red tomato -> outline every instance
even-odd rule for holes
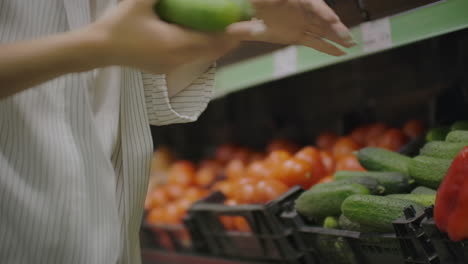
[[[245,179],[241,179],[233,186],[235,191],[234,192],[233,196],[236,201],[240,204],[248,204],[261,203],[261,199],[260,201],[258,194],[256,187],[256,181],[253,180],[248,178],[249,179],[243,180]]]
[[[248,166],[247,171],[247,175],[248,177],[259,178],[268,178],[272,176],[272,171],[268,165],[265,162],[261,161],[255,161]]]
[[[236,228],[233,217],[231,216],[219,216],[219,220],[222,224],[226,230],[235,230]]]
[[[169,202],[169,198],[167,193],[166,192],[163,188],[158,188],[156,189],[148,195],[147,199],[147,203],[145,203],[145,209],[151,209],[161,207],[165,205],[165,204]]]
[[[187,188],[185,186],[174,184],[169,184],[164,187],[164,189],[168,195],[169,201],[171,201],[180,198],[184,193]]]
[[[181,221],[184,215],[184,212],[180,206],[178,206],[175,202],[167,204],[165,208],[163,208],[163,214],[165,214],[165,219],[164,219],[166,224],[177,224],[181,223]]]
[[[278,150],[283,150],[291,153],[295,153],[299,148],[296,144],[284,139],[274,139],[267,147],[267,152],[269,153]]]
[[[407,144],[409,140],[407,136],[401,131],[393,128],[386,131],[384,135],[380,138],[378,146],[392,151],[397,151],[402,148],[405,144]]]
[[[191,187],[187,189],[186,189],[183,196],[186,200],[187,199],[193,203],[203,198],[207,195],[207,191],[196,187]]]
[[[305,189],[307,189],[317,182],[320,178],[317,172],[312,166],[312,165],[300,159],[295,158],[291,158],[283,163],[281,168],[281,172],[279,175],[278,179],[285,184],[290,187],[297,185],[301,185]]]
[[[187,185],[191,185],[195,183],[195,178],[196,172],[195,165],[192,163],[188,161],[178,161],[172,165],[169,171],[168,179],[168,183],[170,184]]]
[[[175,207],[176,205],[177,210],[179,213],[179,221],[182,221],[188,210],[193,203],[192,201],[186,198],[182,198],[174,202]]]
[[[236,217],[234,217],[234,224],[237,230],[241,232],[251,232],[251,228],[248,222],[244,217],[238,216]]]
[[[185,198],[181,198],[175,202],[177,207],[183,211],[184,211],[184,213],[188,210],[193,203],[193,201],[189,199]]]
[[[242,160],[243,162],[247,164],[249,162],[251,154],[251,152],[249,149],[245,148],[238,148],[235,152],[232,157],[232,159]]]
[[[349,154],[347,155],[342,157],[337,161],[336,166],[336,170],[339,171],[343,170],[356,171],[365,171],[365,170],[360,164],[357,158],[354,154]]]
[[[320,157],[323,165],[325,169],[326,173],[331,174],[334,172],[335,172],[335,161],[333,157],[329,152],[325,151],[321,151],[320,153]]]
[[[325,176],[326,172],[326,169],[323,163],[322,164],[322,159],[320,153],[317,149],[313,147],[308,146],[303,148],[300,151],[295,154],[295,158],[305,161],[311,165],[313,169],[313,177],[317,177],[321,178]]]
[[[342,137],[337,141],[333,147],[333,151],[332,152],[335,159],[339,159],[340,157],[345,156],[352,153],[360,148],[360,147],[355,141],[348,137]]]
[[[236,228],[234,218],[233,216],[220,216],[219,218],[224,227],[228,230],[236,230]],[[233,206],[237,205],[237,202],[234,200],[230,199],[225,201],[224,204],[228,206]]]
[[[320,160],[320,151],[315,148],[310,146],[306,146],[297,152],[294,156],[299,159],[303,160],[309,163],[312,163],[316,161],[316,160]]]
[[[407,136],[411,138],[416,138],[423,134],[425,130],[425,127],[422,121],[418,120],[411,120],[407,122],[406,122],[403,128],[403,133]]]
[[[230,179],[237,179],[246,176],[246,167],[245,162],[244,162],[240,160],[233,160],[229,162],[225,170],[226,176]]]
[[[333,147],[335,143],[338,139],[338,135],[336,133],[330,132],[324,132],[317,137],[316,142],[317,147],[323,150],[329,150]]]
[[[217,176],[217,171],[215,168],[209,167],[203,167],[199,169],[196,174],[196,184],[202,187],[206,187],[213,183],[216,180]]]
[[[217,148],[215,155],[216,159],[223,164],[225,164],[229,162],[232,158],[237,149],[237,148],[235,145],[231,144],[223,144]]]
[[[378,147],[381,139],[383,135],[380,135],[382,136],[376,137],[367,141],[366,146],[371,147]]]
[[[220,181],[213,186],[212,190],[215,191],[219,191],[223,193],[227,198],[233,197],[233,191],[234,193],[233,184],[231,181]]]
[[[156,209],[151,209],[148,214],[146,220],[149,224],[160,224],[164,222],[165,221],[163,213],[163,209],[159,208],[154,208]]]
[[[265,179],[259,181],[256,186],[260,202],[266,203],[275,199],[279,197],[283,194],[288,191],[289,187],[283,183],[278,180],[270,179]]]
[[[321,179],[318,183],[325,183],[334,181],[334,176],[332,175],[328,175],[330,176],[327,176]]]
[[[207,159],[202,161],[201,160],[199,167],[201,168],[208,167],[212,168],[221,169],[222,167],[222,166],[219,161],[212,159]]]
[[[225,201],[224,204],[228,206],[235,206],[239,204],[235,201],[236,200],[231,199],[229,199]]]
[[[353,130],[351,134],[350,133],[350,138],[354,140],[357,143],[362,146],[366,144],[366,137],[368,133],[368,126],[362,126]]]
[[[223,170],[223,166],[220,162],[216,160],[208,159],[209,160],[204,160],[200,163],[199,168],[200,169],[205,168],[209,168],[213,170],[217,177]]]
[[[378,140],[385,132],[388,128],[385,124],[381,123],[374,123],[376,124],[369,125],[366,135],[366,144],[367,146],[371,146],[371,143],[373,143],[373,141]]]
[[[260,161],[265,159],[265,154],[261,153],[252,153],[250,156],[249,163],[255,162],[256,161]]]
[[[243,177],[241,178],[240,178],[234,181],[233,184],[242,184],[240,185],[245,184],[254,184],[260,179],[247,177]],[[235,187],[234,185],[233,188]]]
[[[291,158],[291,153],[287,151],[283,150],[275,150],[277,151],[272,151],[268,156],[266,161],[271,164],[278,164],[282,163],[287,160]]]

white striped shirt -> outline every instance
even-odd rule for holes
[[[147,185],[152,146],[149,124],[160,125],[194,121],[206,107],[212,92],[214,69],[212,69],[179,94],[169,99],[164,76],[142,73],[132,69],[122,68],[119,77],[120,100],[116,142],[110,157],[102,141],[93,102],[96,85],[95,75],[91,72],[66,75],[0,101],[0,263],[61,263],[65,264],[140,263],[140,257],[138,233]],[[0,43],[37,38],[78,28],[91,22],[89,0],[0,0]]]

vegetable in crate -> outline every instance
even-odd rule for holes
[[[358,153],[358,159],[362,166],[368,170],[375,171],[395,172],[399,172],[403,174],[408,174],[408,164],[412,159],[408,157],[395,152],[390,151],[385,149],[372,147],[362,148]]]
[[[460,241],[464,239],[468,239],[468,147],[465,147],[459,154],[452,163],[437,193],[434,216],[435,222],[438,228],[444,232],[447,232],[451,240],[456,241]]]
[[[437,189],[442,181],[452,161],[447,159],[441,159],[430,157],[422,156],[418,156],[413,158],[409,165],[409,175],[420,185],[432,188]]]
[[[212,32],[222,31],[231,24],[244,20],[250,20],[253,15],[253,9],[248,0],[161,0],[155,5],[154,9],[161,19],[165,21],[187,27],[196,30]]]
[[[376,230],[375,228],[360,224],[352,221],[342,214],[339,218],[339,225],[341,229],[345,230],[361,232],[376,232]]]
[[[446,140],[447,142],[456,143],[468,143],[468,131],[457,130],[451,132],[447,135]]]
[[[369,190],[371,194],[380,195],[384,193],[385,193],[385,187],[380,184],[377,180],[371,177],[367,177],[365,176],[363,177],[353,177],[342,179],[335,179],[334,183],[343,185],[346,184],[351,184],[353,183],[362,185],[369,189]]]
[[[451,130],[449,127],[439,127],[435,128],[430,129],[426,135],[426,140],[430,142],[433,141],[438,141],[445,140],[445,139],[447,135]]]
[[[459,152],[466,146],[468,146],[468,143],[451,143],[443,141],[433,141],[424,145],[424,146],[420,151],[420,155],[438,158],[445,159],[454,159]]]
[[[365,172],[351,171],[337,171],[334,176],[336,180],[342,180],[358,178],[373,178],[378,182],[379,186],[383,187],[383,193],[371,193],[374,194],[383,194],[404,193],[409,191],[411,187],[413,180],[406,175],[400,173],[394,172],[373,172],[369,171]]]
[[[468,129],[468,121],[466,120],[462,120],[464,121],[458,121],[453,124],[452,123],[451,130],[455,131],[456,130],[467,131]]]
[[[330,217],[326,217],[323,223],[323,227],[326,228],[331,229],[335,229],[339,228],[339,226],[337,218],[332,216],[328,216]]]
[[[295,205],[296,210],[302,215],[309,219],[311,219],[319,222],[328,216],[339,216],[341,213],[341,204],[346,198],[354,194],[369,194],[369,190],[361,184],[343,184],[336,182],[329,182],[316,185],[309,190],[301,194],[301,196],[296,200]]]
[[[423,186],[419,186],[417,187],[410,193],[415,194],[427,194],[436,195],[437,191],[430,188],[428,188]]]
[[[396,199],[387,197],[368,195],[363,195],[357,194],[349,197],[343,202],[342,207],[343,215],[352,221],[366,226],[374,228],[379,232],[392,232],[394,231],[392,223],[403,216],[405,208],[411,206],[418,212],[423,211],[424,210],[424,206],[412,201]]]
[[[415,202],[420,204],[426,207],[428,207],[435,204],[436,195],[434,194],[394,194],[386,196],[388,197],[398,199],[407,200]]]

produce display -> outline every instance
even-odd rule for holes
[[[466,179],[468,172],[468,141],[462,140],[468,138],[468,131],[454,129],[468,129],[467,121],[460,121],[455,123],[450,127],[451,131],[444,131],[445,138],[441,141],[440,134],[441,129],[433,129],[428,132],[427,138],[436,139],[428,142],[421,148],[418,156],[410,157],[378,147],[367,147],[356,152],[360,165],[368,171],[337,171],[332,182],[318,184],[306,191],[296,200],[295,207],[297,212],[317,226],[332,227],[331,220],[338,218],[338,228],[362,232],[394,232],[392,223],[404,215],[404,209],[411,206],[416,212],[422,212],[425,208],[435,204],[435,220],[437,225],[442,231],[447,232],[452,240],[457,241],[468,239],[468,210],[464,204],[468,204],[468,187]],[[361,179],[361,182],[350,180]]]
[[[261,152],[230,144],[226,144],[218,147],[213,157],[196,164],[189,161],[177,161],[168,166],[164,164],[167,182],[157,185],[152,184],[149,190],[145,205],[147,212],[146,222],[150,224],[177,225],[181,223],[190,205],[215,191],[220,191],[227,197],[225,204],[229,206],[245,204],[263,204],[277,198],[293,186],[300,185],[303,189],[308,189],[317,184],[332,181],[336,171],[345,170],[350,174],[354,172],[364,172],[365,168],[359,163],[354,152],[366,146],[377,146],[388,149],[378,149],[391,153],[401,148],[412,138],[418,137],[425,129],[420,121],[410,120],[400,129],[393,128],[381,123],[372,124],[356,128],[349,135],[343,136],[325,131],[316,138],[316,146],[299,146],[287,140],[274,140]],[[328,184],[336,195],[317,195],[319,200],[324,200],[314,206],[340,211],[342,193],[349,192],[379,194],[395,193],[408,187],[407,177],[393,172],[383,177],[376,177],[372,173],[366,177],[347,177],[341,181],[346,187],[339,187],[335,182]],[[222,216],[222,222],[228,230],[250,231],[243,218]],[[169,161],[168,155],[166,151],[158,155]],[[335,204],[334,208],[325,202],[325,198]],[[330,216],[326,214],[319,217]]]
[[[451,130],[464,128],[465,120],[449,127],[451,131],[444,131],[445,140],[433,128],[426,133],[426,139],[431,138],[410,157],[396,151],[413,138],[423,139],[421,122],[409,121],[400,132],[381,124],[375,124],[357,128],[349,135],[341,136],[328,132],[322,133],[317,139],[315,145],[301,146],[286,140],[273,140],[262,152],[229,144],[219,146],[213,156],[196,164],[189,161],[169,159],[168,150],[163,151],[157,163],[167,175],[166,181],[157,183],[148,193],[146,204],[146,222],[159,239],[159,244],[171,251],[175,242],[165,241],[175,239],[187,248],[197,252],[198,248],[191,248],[191,236],[197,241],[207,241],[201,252],[230,258],[240,256],[260,260],[261,256],[274,258],[275,263],[283,263],[280,256],[264,255],[266,249],[269,253],[284,249],[291,256],[310,254],[326,263],[376,263],[385,258],[390,263],[430,263],[427,256],[440,256],[441,260],[449,257],[434,243],[441,243],[449,250],[463,250],[464,240],[468,239],[467,186],[465,178],[468,172],[468,130]],[[224,206],[201,201],[201,206],[194,207],[186,221],[182,224],[188,209],[196,202],[215,192],[221,192],[210,197],[225,197]],[[228,249],[230,245],[242,248],[244,242],[246,247],[259,248],[250,255]],[[402,244],[420,249],[406,252]],[[214,230],[201,227],[206,219]],[[171,233],[171,226],[183,228],[177,233]],[[292,239],[294,244],[281,244]],[[449,234],[446,239],[441,231]],[[165,228],[169,228],[169,233],[165,235]],[[213,243],[221,243],[218,249]],[[262,243],[264,236],[269,242]],[[466,259],[457,255],[455,259]],[[303,243],[306,248],[297,247]],[[265,216],[259,221],[258,215]],[[250,204],[255,206],[237,206]],[[276,247],[270,249],[270,243]]]

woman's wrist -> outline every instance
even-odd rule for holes
[[[71,55],[70,55],[76,63],[76,66],[80,69],[74,69],[77,71],[86,71],[98,68],[120,64],[115,55],[110,38],[103,30],[96,29],[93,25],[88,26],[88,27],[67,33],[66,40],[69,44]]]

